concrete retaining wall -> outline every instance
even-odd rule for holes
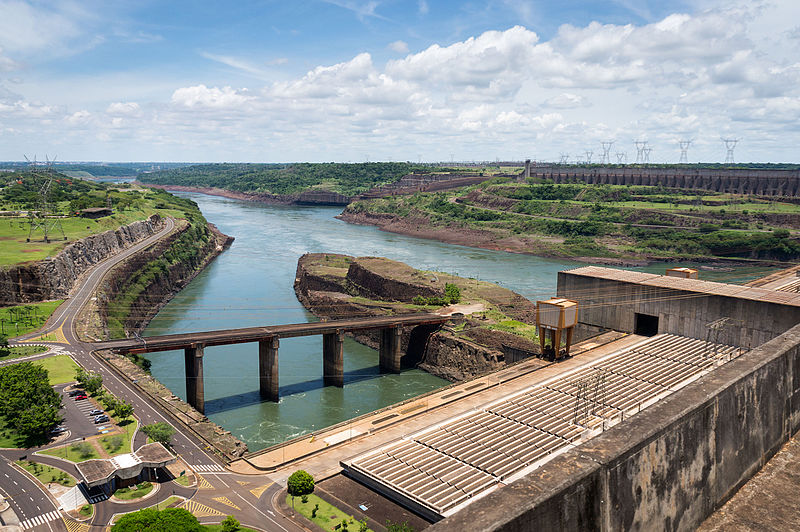
[[[800,324],[778,337],[723,366],[658,403],[582,445],[561,455],[524,478],[477,501],[461,512],[434,525],[430,531],[450,530],[692,530],[722,504],[774,454],[800,426]]]
[[[709,323],[724,316],[735,320],[733,324],[721,330],[718,342],[746,348],[759,345],[779,335],[800,322],[800,308],[768,302],[725,296],[711,295],[573,274],[567,271],[558,273],[558,295],[579,301],[579,323],[626,332],[635,332],[636,313],[658,317],[658,333],[669,333],[701,339],[706,339]]]

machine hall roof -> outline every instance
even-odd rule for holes
[[[729,297],[800,307],[800,293],[783,292],[761,288],[693,279],[672,277],[655,274],[594,266],[587,266],[561,272],[566,274],[583,276],[676,290],[719,296]]]

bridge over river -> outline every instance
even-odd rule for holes
[[[323,378],[325,385],[343,387],[343,342],[345,333],[369,330],[381,330],[379,362],[382,371],[398,373],[401,368],[401,336],[403,327],[414,327],[409,345],[409,351],[416,346],[424,346],[430,333],[450,318],[432,312],[406,315],[350,319],[189,333],[115,340],[92,344],[95,349],[111,349],[121,353],[146,353],[184,349],[185,357],[187,402],[200,412],[204,412],[203,360],[205,347],[254,342],[259,344],[259,371],[260,393],[263,398],[277,402],[279,398],[278,353],[280,339],[314,335],[323,335]]]

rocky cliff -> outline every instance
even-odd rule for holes
[[[94,265],[158,231],[164,222],[157,214],[148,219],[76,241],[68,245],[55,256],[34,263],[16,265],[5,269],[0,269],[0,293],[2,297],[1,305],[8,306],[17,304],[64,298],[69,294],[81,274]]]
[[[538,352],[538,346],[530,335],[535,306],[518,294],[493,284],[460,278],[448,274],[418,271],[402,263],[379,257],[354,257],[336,254],[306,254],[299,259],[294,287],[298,298],[305,307],[321,319],[331,319],[420,312],[435,309],[409,303],[416,295],[440,297],[447,282],[460,286],[464,305],[447,311],[478,311],[469,316],[456,315],[451,323],[439,330],[404,329],[400,345],[404,353],[402,361],[404,367],[417,367],[452,381],[465,380],[505,366],[504,344],[533,353]],[[377,349],[379,342],[379,331],[369,331],[353,336],[356,341]],[[525,331],[527,335],[503,331],[502,326],[514,331]]]

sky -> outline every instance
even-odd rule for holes
[[[0,160],[22,160],[24,156],[72,161],[290,162],[295,161],[481,161],[534,159],[602,162],[605,141],[610,161],[637,162],[636,141],[648,141],[650,162],[679,162],[681,140],[689,141],[688,162],[723,162],[727,155],[724,139],[736,139],[735,162],[800,162],[800,3],[796,0],[663,1],[659,0],[489,0],[462,2],[425,0],[239,0],[235,2],[136,0],[27,1],[0,0]]]

